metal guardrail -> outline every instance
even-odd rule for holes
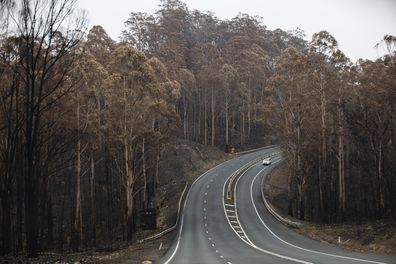
[[[179,221],[180,217],[181,207],[182,201],[188,186],[188,185],[187,181],[186,184],[181,195],[179,199],[177,215],[177,217],[174,225],[168,228],[157,234],[155,234],[146,238],[139,240],[138,243],[142,243],[146,241],[159,238],[169,233],[177,228]]]
[[[280,151],[279,151],[272,154],[259,157],[251,161],[240,168],[238,170],[234,172],[229,181],[227,187],[227,191],[226,200],[228,197],[231,201],[232,199],[232,191],[231,193],[232,186],[235,182],[235,179],[240,176],[243,172],[251,166],[259,161],[264,159],[265,158],[272,157],[282,152]],[[146,241],[159,238],[167,234],[176,229],[179,223],[180,216],[181,210],[181,205],[187,189],[188,185],[187,181],[186,184],[181,195],[179,199],[178,207],[177,218],[174,225],[158,233],[145,238],[138,241],[138,243],[142,243]],[[236,155],[241,155],[250,153],[261,150],[273,148],[277,147],[277,145],[272,145],[264,147],[255,149],[236,153]]]
[[[244,151],[240,152],[236,152],[235,155],[242,155],[254,152],[261,150],[273,148],[278,147],[278,145],[270,145],[268,146],[262,147],[254,149]]]
[[[261,194],[264,204],[267,209],[277,220],[286,225],[291,227],[298,228],[302,225],[301,224],[300,222],[293,221],[288,218],[284,217],[283,217],[278,213],[276,211],[267,200],[264,194],[265,177],[263,177],[261,181]]]
[[[244,165],[233,173],[229,179],[227,185],[226,199],[229,200],[233,200],[233,194],[232,190],[236,179],[241,175],[242,175],[244,171],[254,164],[263,159],[262,157],[259,157],[251,161]]]
[[[233,194],[232,190],[236,179],[241,175],[242,175],[244,171],[253,165],[266,158],[270,158],[275,156],[281,153],[281,151],[279,151],[259,157],[251,161],[244,165],[232,174],[232,176],[230,177],[227,185],[226,200],[233,200]],[[260,150],[272,148],[277,147],[276,145],[272,145],[270,146],[269,146],[253,150],[249,150],[252,152]]]

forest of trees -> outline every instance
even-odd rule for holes
[[[268,30],[259,18],[241,14],[230,20],[220,20],[210,12],[190,11],[180,0],[162,0],[158,11],[153,14],[130,13],[119,41],[112,40],[101,26],[97,25],[88,30],[84,12],[79,12],[76,0],[0,0],[0,236],[1,254],[20,253],[36,256],[39,251],[97,248],[103,248],[132,241],[137,230],[137,218],[140,208],[155,207],[153,200],[160,176],[158,165],[161,159],[161,150],[176,137],[218,147],[225,151],[232,147],[242,148],[261,144],[278,143],[283,147],[289,170],[289,213],[301,219],[328,223],[349,220],[373,219],[396,216],[396,130],[396,92],[395,37],[386,36],[382,42],[390,53],[377,61],[361,60],[353,65],[339,49],[336,40],[325,31],[315,34],[310,42],[305,41],[303,31]]]
[[[336,40],[328,32],[322,31],[314,35],[311,42],[302,50],[291,48],[286,50],[279,59],[274,72],[269,81],[269,87],[273,92],[271,97],[273,127],[278,129],[279,141],[284,148],[289,169],[288,188],[289,214],[303,220],[327,223],[346,221],[361,222],[368,219],[396,218],[396,107],[396,76],[395,51],[396,37],[387,35],[381,43],[387,47],[389,54],[375,61],[360,60],[353,65],[339,49]]]

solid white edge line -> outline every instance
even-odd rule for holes
[[[288,245],[301,250],[309,252],[323,255],[333,257],[346,259],[356,261],[371,263],[380,264],[387,264],[387,263],[368,260],[350,257],[332,254],[308,249],[297,246],[284,240],[275,234],[265,223],[259,214],[253,199],[253,186],[256,179],[267,167],[263,169],[258,173],[257,173],[252,181],[250,188],[251,194],[251,201],[255,210],[256,213],[261,222],[270,233],[276,238],[282,242]],[[280,162],[280,159],[279,161],[278,161],[272,164],[274,164]],[[260,190],[261,188],[262,185],[260,185]],[[264,197],[263,194],[262,197]]]
[[[237,220],[241,230],[242,230],[243,234],[249,242],[251,245],[255,245],[253,243],[248,236],[242,226],[239,220],[237,206],[237,188],[239,181],[255,164],[253,164],[247,168],[238,178],[235,184],[234,189],[234,198],[235,212],[236,220]]]
[[[158,238],[165,234],[166,234],[172,231],[178,226],[179,222],[181,206],[181,202],[185,192],[187,189],[188,185],[187,181],[180,197],[178,204],[177,218],[175,224],[171,227],[166,229],[161,232],[151,236],[145,238],[138,241],[138,243],[141,243],[148,240]]]
[[[242,236],[245,237],[245,239],[241,237],[236,231],[233,227],[230,221],[232,221],[228,218],[235,218],[239,226],[240,224],[236,216],[232,215],[227,215],[224,198],[226,192],[225,191],[225,190],[227,183],[233,175],[236,172],[234,172],[230,174],[230,175],[225,181],[223,185],[223,192],[221,198],[223,206],[224,213],[228,224],[233,232],[237,235],[238,238],[245,243],[250,246],[252,246],[249,242],[245,240],[246,238],[247,239],[245,235]],[[237,170],[238,171],[240,168]],[[235,202],[235,199],[234,200]],[[235,208],[235,205],[234,206]]]
[[[176,246],[174,251],[168,260],[164,262],[164,264],[168,264],[175,255],[180,243],[180,240],[183,227],[184,218],[184,214],[185,213],[183,213],[181,219],[179,232],[178,234],[178,238]],[[188,195],[191,192],[187,192],[189,193],[187,194],[185,202],[184,201],[183,212],[185,211],[184,210],[185,208]],[[191,190],[191,187],[190,188]]]
[[[223,165],[231,161],[232,159],[226,161],[221,163],[202,174],[192,183],[189,189],[185,199],[183,209],[178,236],[176,245],[174,250],[170,257],[163,263],[166,264],[167,264],[172,260],[176,253],[178,249],[180,243],[184,220],[184,215],[185,209],[191,190],[198,180],[199,180],[212,171]]]
[[[270,251],[261,248],[254,244],[250,239],[242,227],[238,217],[237,216],[237,220],[243,231],[246,238],[250,243],[251,246],[257,250],[263,253],[277,257],[283,259],[299,263],[306,264],[313,264],[313,263],[306,261],[298,259],[283,255]],[[234,187],[234,197],[235,209],[237,213],[236,193],[237,188],[239,181],[245,174],[248,171],[257,164],[261,162],[259,161],[260,162],[251,165],[238,179]],[[269,167],[264,167],[264,168],[260,170],[260,173],[264,170],[268,168]]]
[[[263,249],[258,247],[252,243],[244,231],[244,235],[239,235],[234,229],[231,224],[229,219],[228,219],[225,207],[224,197],[225,193],[225,187],[228,181],[232,176],[234,174],[231,174],[226,180],[223,186],[223,194],[221,198],[222,198],[223,207],[225,216],[229,225],[238,238],[246,244],[259,251],[266,254],[274,256],[279,258],[304,264],[313,264],[313,263],[295,259],[285,256],[269,251]],[[254,163],[250,168],[245,171],[239,178],[234,187],[234,195],[236,194],[236,187],[239,180],[249,169],[255,165]],[[236,201],[236,197],[234,196],[234,200],[235,210],[237,210]],[[238,218],[236,216],[236,219],[241,227],[242,231],[243,230]],[[264,169],[267,168],[266,166]]]

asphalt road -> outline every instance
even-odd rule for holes
[[[155,263],[168,264],[210,264],[220,263],[224,264],[301,263],[381,263],[396,264],[396,256],[388,256],[353,252],[312,240],[298,234],[275,219],[267,210],[263,203],[260,186],[262,180],[280,158],[276,157],[272,158],[273,166],[264,166],[259,163],[252,166],[239,177],[233,186],[234,198],[232,202],[224,199],[227,181],[234,172],[244,165],[255,159],[277,152],[277,149],[273,148],[258,151],[239,156],[223,163],[202,175],[194,182],[187,195],[183,209],[177,236],[165,255]]]

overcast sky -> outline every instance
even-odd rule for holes
[[[190,10],[197,9],[201,11],[212,11],[219,19],[229,19],[234,17],[240,12],[263,17],[264,24],[270,29],[280,28],[284,30],[291,30],[298,27],[304,30],[309,40],[314,33],[323,30],[327,30],[338,40],[341,50],[354,61],[359,58],[374,59],[384,54],[384,48],[375,49],[374,45],[380,41],[385,34],[396,35],[396,0],[184,0]],[[120,33],[124,28],[123,24],[130,12],[143,12],[152,13],[158,9],[159,0],[110,0],[105,1],[91,0],[79,0],[79,7],[88,11],[88,15],[90,27],[101,24],[113,39],[118,40]]]

